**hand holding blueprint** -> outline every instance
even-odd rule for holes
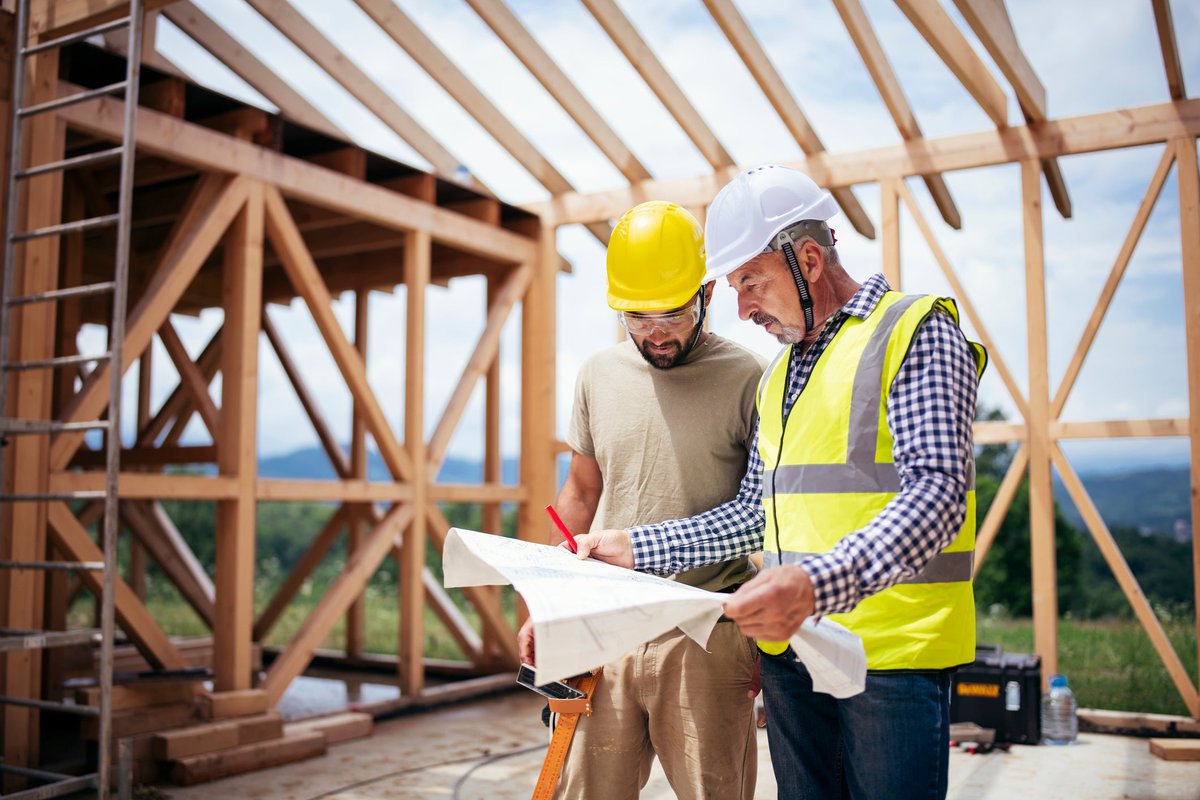
[[[592,560],[581,560],[565,549],[467,530],[451,529],[445,542],[443,564],[446,587],[512,584],[528,606],[538,646],[537,682],[559,680],[597,667],[676,627],[704,647],[728,596]],[[809,620],[792,639],[790,644],[812,674],[815,689],[846,698],[863,690],[866,668],[861,639],[828,619],[815,626]]]

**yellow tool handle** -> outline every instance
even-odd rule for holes
[[[555,788],[580,717],[581,713],[561,713],[555,728],[531,800],[551,800]],[[586,695],[588,705],[585,715],[591,715],[590,702],[603,670],[597,669],[595,673],[577,679],[571,684]],[[553,710],[554,701],[550,703]]]

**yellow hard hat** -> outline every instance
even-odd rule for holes
[[[609,306],[616,311],[651,312],[677,308],[687,303],[700,289],[705,271],[705,254],[703,229],[693,215],[677,204],[664,201],[649,201],[636,206],[624,214],[613,230],[607,250],[607,298]]]

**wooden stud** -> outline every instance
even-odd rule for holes
[[[1188,437],[1188,419],[1184,418],[1166,419],[1114,420],[1058,422],[1051,422],[1050,431],[1052,439],[1079,438],[1163,437]]]
[[[206,711],[206,717],[213,720],[235,717],[243,717],[264,714],[267,710],[267,697],[263,691],[256,689],[245,689],[229,691],[217,691],[201,697],[202,705]]]
[[[1200,173],[1197,162],[1196,140],[1191,136],[1174,141],[1179,181],[1183,301],[1185,325],[1189,407],[1188,430],[1190,445],[1190,506],[1194,532],[1200,526],[1200,449]],[[1200,536],[1193,533],[1192,548],[1195,601],[1200,604]],[[1200,719],[1200,708],[1194,705],[1190,707],[1193,718]],[[1200,615],[1195,625],[1200,634]]]
[[[237,482],[229,477],[180,474],[162,474],[139,472],[121,472],[119,476],[120,493],[122,498],[147,499],[159,498],[164,499],[216,500],[233,499],[237,496]],[[104,473],[100,471],[79,472],[50,472],[50,492],[104,491]]]
[[[1161,191],[1175,156],[1174,148],[1167,146],[1152,177],[1107,279],[1054,397],[1050,413],[1052,419],[1057,419],[1061,414],[1076,380],[1127,267]]]
[[[413,465],[410,479],[413,489],[413,508],[418,511],[425,507],[429,478],[424,427],[424,400],[426,337],[425,299],[430,273],[431,241],[427,234],[414,231],[405,249],[404,272],[406,297],[405,394],[404,417],[405,443]],[[417,695],[423,687],[424,625],[424,593],[422,575],[425,563],[426,523],[424,513],[414,513],[411,525],[404,535],[399,578],[400,616],[398,665],[404,694]]]
[[[249,689],[252,681],[251,648],[253,622],[257,460],[256,443],[259,333],[261,329],[261,291],[264,236],[264,208],[262,184],[251,184],[243,209],[230,226],[224,245],[223,284],[224,323],[222,365],[222,405],[217,438],[219,474],[236,482],[237,497],[217,502],[215,561],[215,614],[220,623],[214,626],[214,689],[223,692]]]
[[[188,404],[191,396],[181,382],[166,399],[150,421],[140,426],[136,446],[147,446],[152,444],[171,422],[184,415],[190,418],[194,408]],[[220,361],[220,345],[222,328],[218,328],[195,362],[204,378],[205,386],[211,383]]]
[[[352,405],[350,475],[360,481],[367,481],[367,466],[366,427],[359,403],[356,399]],[[366,640],[366,609],[364,599],[360,596],[353,601],[347,613],[345,650],[348,657],[358,657],[363,654]],[[355,291],[355,348],[365,365],[367,361],[369,298],[369,290]],[[347,555],[351,556],[360,548],[366,532],[363,507],[351,507],[349,511],[347,537]]]
[[[1183,100],[1186,96],[1186,92],[1181,64],[1174,28],[1172,13],[1170,7],[1170,0],[1151,0],[1153,5],[1156,27],[1163,59],[1169,93],[1172,100]]]
[[[1192,717],[1200,720],[1200,696],[1187,670],[1175,650],[1133,573],[1079,478],[1057,444],[1052,444],[1052,454],[1062,480],[1086,525],[1143,628],[1146,632]]]
[[[484,484],[448,484],[436,483],[430,485],[429,494],[431,499],[440,502],[489,503],[500,502],[525,502],[531,495],[524,485]]]
[[[704,0],[705,5],[784,124],[804,153],[810,156],[825,151],[824,145],[814,130],[765,50],[731,0]],[[869,239],[875,239],[875,230],[872,222],[850,188],[835,188],[831,192],[847,218],[859,233]],[[713,163],[713,167],[729,165]]]
[[[208,389],[209,382],[187,352],[173,325],[169,319],[158,329],[159,338],[168,354],[180,377],[181,384],[187,389],[211,436],[215,439],[219,424],[218,412]]]
[[[253,639],[259,643],[266,638],[281,615],[317,565],[321,562],[340,536],[347,517],[347,506],[340,506],[329,518],[281,584],[256,621],[253,630]]]
[[[185,97],[186,83],[180,78],[168,77],[140,87],[138,100],[139,104],[174,117],[182,119],[185,113]]]
[[[1057,626],[1058,621],[1054,505],[1050,463],[1052,444],[1049,439],[1049,393],[1047,351],[1045,283],[1042,204],[1039,165],[1036,160],[1026,160],[1021,166],[1024,229],[1029,387],[1027,422],[1028,427],[1031,554],[1035,652],[1041,657],[1044,674],[1058,673]]]
[[[881,215],[883,263],[883,274],[889,285],[896,291],[901,291],[901,234],[899,214],[899,203],[898,184],[902,182],[897,179],[887,179],[880,182]]]
[[[484,422],[484,452],[483,479],[485,483],[499,484],[503,482],[503,470],[501,446],[501,414],[500,359],[498,355],[492,359],[484,378],[485,393]],[[501,503],[482,503],[481,512],[481,529],[485,532],[503,535],[503,519]],[[487,305],[489,309],[497,306],[502,292],[507,283],[501,284],[496,278],[488,277]],[[501,587],[482,587],[484,600],[498,613],[501,594]],[[485,629],[482,645],[489,652],[499,651],[499,645]]]
[[[1022,443],[1016,452],[996,493],[986,516],[979,526],[975,547],[975,557],[973,567],[973,579],[978,576],[985,559],[1010,507],[1022,480],[1025,476],[1029,460],[1029,449],[1027,444]]]

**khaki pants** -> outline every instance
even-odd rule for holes
[[[680,800],[718,799],[748,800],[754,796],[757,763],[754,700],[746,696],[758,656],[753,642],[741,634],[734,622],[720,621],[714,628],[706,651],[677,629],[654,640],[607,665],[593,697],[593,715],[581,717],[554,797],[572,800],[635,800],[648,778],[656,754],[673,789]]]

